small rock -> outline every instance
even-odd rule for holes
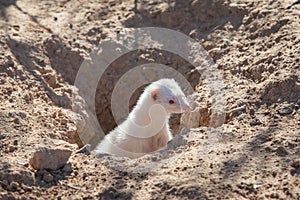
[[[90,163],[86,160],[82,163],[84,164],[88,164]]]
[[[254,119],[250,122],[250,126],[254,126],[261,125],[262,124],[260,120],[258,119]]]
[[[19,114],[22,119],[26,118],[27,116],[25,112],[20,112]]]
[[[252,108],[251,107],[250,111],[249,111],[251,116],[253,116],[255,114],[255,110]]]
[[[64,165],[64,166],[62,170],[62,171],[67,172],[71,172],[72,170],[72,165],[71,164],[68,164]]]
[[[293,109],[287,106],[285,106],[280,108],[279,107],[278,112],[279,114],[284,116],[285,115],[289,115],[293,113],[294,112]]]
[[[32,187],[26,185],[22,185],[22,189],[26,192],[28,192],[32,191]]]
[[[12,146],[10,145],[9,148],[9,152],[13,152],[18,149],[16,148],[18,147]]]
[[[43,169],[56,170],[64,166],[65,164],[68,160],[71,155],[72,151],[70,149],[60,148],[55,148],[41,147],[35,152],[34,152],[30,160],[30,164],[34,169],[39,170]]]
[[[300,160],[296,160],[298,161],[295,161],[290,165],[295,168],[300,168]]]
[[[300,174],[300,160],[296,161],[295,161],[290,165],[294,168],[291,170],[291,175],[293,176],[297,174]]]
[[[80,149],[76,151],[76,154],[81,153],[88,155],[90,155],[91,151],[91,145],[89,144],[87,144]]]
[[[14,71],[12,67],[8,67],[6,71],[7,75],[12,78],[14,78]],[[7,64],[9,66],[14,66],[14,62],[12,61],[8,61]],[[10,91],[12,92],[11,89]]]
[[[25,93],[24,98],[24,99],[27,103],[31,102],[33,98],[31,93]]]
[[[283,146],[281,146],[276,149],[276,154],[279,156],[283,157],[289,154]]]
[[[189,34],[189,36],[195,38],[195,37],[199,37],[199,31],[197,29],[193,29]],[[205,43],[204,44],[204,45],[208,43],[209,42]]]
[[[265,151],[268,152],[273,152],[273,149],[269,147],[265,147]]]
[[[152,156],[151,159],[153,161],[157,161],[158,158],[156,156]]]
[[[300,99],[298,99],[296,103],[295,108],[296,110],[300,109]],[[297,84],[300,86],[300,83]]]
[[[57,87],[57,78],[55,74],[53,73],[48,73],[44,75],[45,82],[46,81],[49,85],[50,87],[55,88]]]
[[[27,77],[24,73],[24,68],[20,65],[18,65],[15,70],[15,75],[16,79],[18,79],[22,81],[26,80],[27,78]]]
[[[257,184],[253,184],[253,188],[256,189],[262,186],[262,183],[255,183]]]
[[[269,196],[274,199],[278,199],[279,198],[279,194],[275,193],[273,193]]]
[[[13,122],[16,124],[20,124],[20,119],[19,118],[15,118]]]
[[[13,25],[13,28],[17,31],[21,30],[20,29],[20,26],[18,25]]]
[[[27,162],[18,161],[17,164],[20,165],[27,167],[29,166],[29,163]]]
[[[43,178],[44,181],[48,183],[53,181],[54,179],[54,177],[48,172],[46,173],[44,173]]]
[[[13,143],[13,145],[17,146],[18,144],[18,140],[14,140]]]
[[[288,146],[291,150],[292,149],[295,147],[295,144],[288,142]]]
[[[9,186],[8,189],[13,191],[18,189],[19,185],[17,182],[13,181],[12,181]]]

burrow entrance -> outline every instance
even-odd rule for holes
[[[155,49],[148,49],[144,50],[137,50],[126,54],[122,56],[116,60],[106,69],[101,78],[98,84],[97,89],[95,101],[96,109],[96,114],[101,127],[105,134],[112,130],[117,124],[113,116],[111,108],[111,104],[112,92],[118,80],[127,72],[132,69],[141,65],[149,63],[157,63],[165,65],[172,68],[185,77],[185,78],[190,84],[194,89],[202,83],[201,78],[201,74],[188,62],[179,56],[172,53],[161,50]],[[174,135],[178,133],[179,129],[180,121],[181,114],[173,114],[170,119],[170,127]],[[129,107],[130,112],[136,103],[139,97],[146,85],[143,85],[136,90],[130,98]],[[128,102],[124,102],[124,106],[128,106]],[[209,124],[209,119],[207,119],[207,124]],[[127,80],[130,81],[136,81],[134,80]]]

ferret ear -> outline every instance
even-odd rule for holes
[[[157,100],[159,92],[159,89],[156,88],[156,89],[151,90],[151,96],[154,101]]]

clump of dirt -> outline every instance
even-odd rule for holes
[[[224,0],[208,1],[204,0],[134,1],[107,0],[103,1],[62,1],[11,0],[0,3],[0,102],[0,199],[38,198],[81,199],[164,199],[168,198],[187,199],[299,199],[300,113],[300,71],[299,66],[300,44],[299,5],[288,8],[294,1],[256,1],[240,0],[230,1]],[[91,126],[97,120],[106,133],[116,125],[110,109],[110,99],[114,86],[123,74],[134,67],[145,63],[160,63],[171,67],[182,74],[191,84],[195,92],[194,111],[182,118],[184,123],[193,128],[180,133],[179,121],[181,116],[175,116],[171,123],[176,137],[168,144],[168,148],[135,160],[106,156],[96,159],[93,155],[75,154],[76,149],[88,142],[81,137],[84,133],[95,145],[102,137],[96,136],[97,128]],[[76,87],[75,82],[77,73],[84,60],[91,61],[94,50],[103,42],[130,27],[146,27],[155,26],[173,29],[186,34],[202,44],[216,64],[217,68],[223,75],[226,104],[226,123],[216,128],[211,127],[212,109],[211,94],[201,74],[195,72],[189,62],[171,53],[155,49],[134,50],[114,61],[99,79],[94,102],[96,106],[94,119]],[[58,144],[61,149],[72,153],[67,163],[61,164],[59,169],[46,169],[35,170],[29,163],[35,152],[44,148],[56,150]],[[128,106],[131,108],[142,90],[141,86],[133,95]],[[90,80],[86,80],[87,86]]]

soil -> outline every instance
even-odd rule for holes
[[[283,199],[300,199],[300,18],[300,5],[296,4],[291,7],[293,0],[280,1],[218,0],[166,0],[162,1],[112,0],[64,0],[60,1],[46,0],[8,0],[0,3],[0,165],[0,199]],[[84,60],[89,59],[92,50],[104,41],[128,28],[149,27],[166,27],[181,32],[200,42],[212,58],[223,75],[226,108],[224,124],[216,128],[211,127],[212,110],[208,92],[203,81],[191,68],[189,63],[176,55],[151,49],[132,52],[114,62],[98,84],[95,101],[97,119],[106,133],[116,125],[110,110],[110,98],[114,85],[124,71],[138,65],[150,62],[166,64],[181,72],[194,88],[197,96],[195,108],[201,118],[182,118],[191,129],[179,132],[180,115],[172,117],[171,125],[175,138],[169,144],[167,149],[133,160],[102,155],[97,158],[92,154],[88,155],[74,152],[88,142],[83,140],[84,128],[87,117],[72,107],[77,93],[74,84],[77,73]],[[30,165],[30,159],[35,151],[42,146],[66,148],[73,152],[67,163],[62,167],[55,170],[44,169],[36,170]],[[141,87],[133,96],[129,106],[133,105],[141,91]],[[89,138],[95,145],[102,137]]]

